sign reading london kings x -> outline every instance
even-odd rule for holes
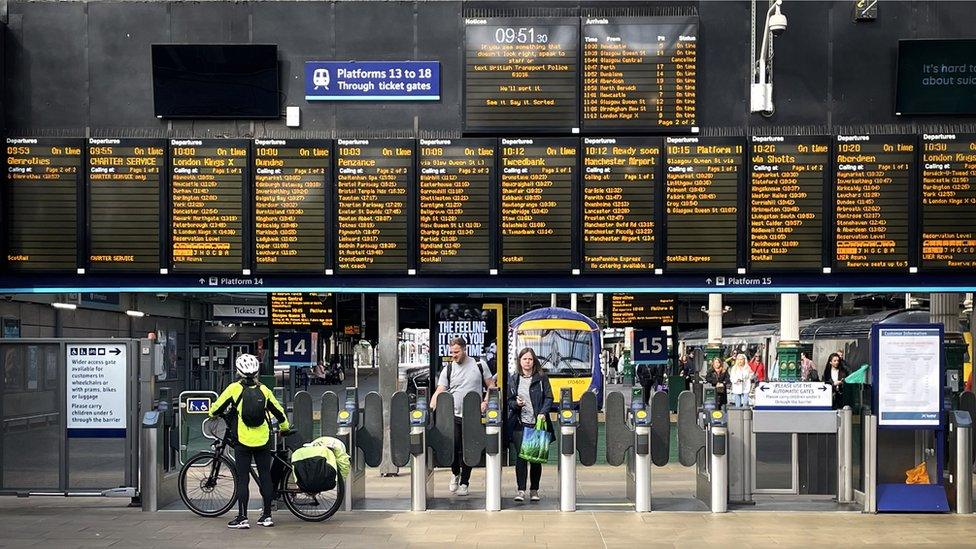
[[[420,101],[440,99],[440,63],[435,61],[406,61],[398,62],[376,61],[306,61],[305,66],[305,95],[307,101],[384,100],[397,100]]]

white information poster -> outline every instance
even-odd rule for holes
[[[941,361],[942,341],[939,328],[879,328],[878,333],[878,405],[879,426],[917,426],[924,427],[939,426],[942,406],[940,395],[941,391]]]
[[[124,437],[127,424],[127,349],[125,343],[111,344],[70,344],[66,345],[67,383],[67,427],[69,435],[88,436]],[[84,434],[76,431],[85,430]]]
[[[786,410],[830,410],[832,405],[832,392],[827,384],[815,382],[760,382],[755,391],[754,408],[759,409]]]

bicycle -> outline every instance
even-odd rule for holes
[[[229,511],[237,502],[237,471],[228,449],[231,437],[230,430],[225,427],[223,436],[215,436],[218,425],[215,417],[205,421],[202,428],[206,437],[214,439],[210,450],[197,453],[184,464],[179,473],[179,494],[185,505],[194,513],[203,517],[218,517]],[[326,492],[305,493],[294,480],[293,468],[286,457],[290,452],[286,449],[282,452],[273,452],[272,471],[278,467],[283,474],[274,486],[274,499],[281,498],[288,509],[299,519],[311,522],[324,521],[337,512],[344,498],[344,483],[341,475],[337,475],[335,488]],[[280,447],[284,448],[281,438],[283,433],[275,431],[274,435]],[[252,465],[249,471],[252,479],[257,482],[256,466]],[[212,425],[208,434],[208,423]]]

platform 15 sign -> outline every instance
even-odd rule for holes
[[[664,364],[668,362],[668,334],[660,329],[640,330],[633,331],[633,362],[641,364]]]

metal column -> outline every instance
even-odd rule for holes
[[[864,435],[864,462],[863,466],[864,474],[864,489],[865,495],[864,508],[864,512],[869,513],[877,513],[877,416],[871,415],[865,415],[863,427]]]
[[[634,458],[635,474],[635,512],[651,512],[651,456],[649,451],[645,453],[635,452]],[[639,440],[642,436],[645,439],[649,439],[651,431],[650,426],[639,426],[635,427],[635,435]],[[635,449],[640,446],[635,439]]]
[[[837,451],[838,455],[837,462],[837,490],[839,503],[849,503],[854,501],[853,478],[853,415],[850,407],[845,405],[844,409],[838,411]]]
[[[560,510],[564,512],[571,512],[576,510],[576,457],[575,446],[576,426],[562,425],[560,428],[561,437],[569,437],[574,443],[574,447],[572,452],[560,451],[559,471],[560,483]]]
[[[713,450],[710,455],[711,507],[712,513],[723,513],[727,512],[728,499],[728,452],[723,450],[720,455]],[[727,427],[711,427],[713,437],[718,436],[727,437]]]
[[[956,425],[956,439],[955,480],[956,490],[956,514],[972,514],[972,486],[973,462],[971,428]]]
[[[411,510],[417,512],[426,511],[428,498],[431,492],[432,477],[429,473],[429,459],[426,444],[426,426],[411,426],[411,439],[419,440],[420,452],[416,454],[412,453],[410,457],[411,477]]]
[[[394,392],[398,390],[399,361],[398,338],[398,306],[396,294],[379,294],[378,299],[378,325],[377,364],[379,371],[378,391],[384,402],[388,404]],[[380,475],[391,475],[398,473],[398,468],[393,465],[390,454],[390,444],[389,431],[385,430],[383,436],[383,454],[380,466]],[[383,411],[383,425],[390,425],[389,406],[384,404]],[[357,371],[356,369],[358,387],[358,368]],[[362,320],[364,324],[366,320],[364,316]]]
[[[486,511],[501,511],[501,505],[502,455],[500,450],[496,452],[487,451],[485,459],[486,467]],[[485,428],[486,435],[490,441],[492,440],[497,441],[495,448],[501,449],[501,430],[500,426],[494,426],[490,425]]]

